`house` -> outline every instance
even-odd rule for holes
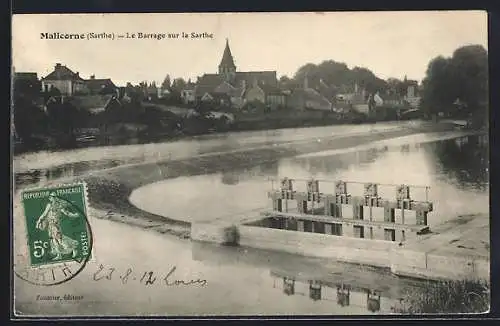
[[[171,93],[170,89],[161,87],[160,86],[157,90],[158,92],[157,97],[161,99],[161,98],[165,98],[169,96]]]
[[[276,71],[250,71],[244,72],[238,71],[236,66],[230,49],[228,40],[226,38],[226,45],[219,65],[217,74],[205,74],[198,78],[194,96],[199,99],[208,92],[223,93],[230,97],[232,105],[241,108],[245,102],[244,96],[246,88],[256,81],[258,85],[267,85],[273,87],[277,87],[278,83]]]
[[[230,96],[226,94],[222,93],[212,92],[207,92],[202,96],[201,101],[205,103],[210,103],[219,106],[229,106],[231,105]]]
[[[257,101],[267,105],[272,108],[286,105],[286,95],[278,87],[270,85],[264,84],[259,84],[256,78],[251,86],[244,92],[244,102],[253,102]]]
[[[195,93],[196,85],[193,83],[189,82],[186,86],[181,92],[181,98],[184,103],[187,104],[195,103],[196,102],[196,98]]]
[[[287,100],[287,106],[298,110],[302,110],[306,109],[327,111],[331,111],[333,107],[332,102],[327,99],[316,90],[309,87],[308,82],[308,78],[306,75],[304,83],[303,88],[293,89]]]
[[[360,87],[355,81],[354,88],[345,86],[345,84],[342,88],[343,92],[341,92],[335,95],[334,104],[334,111],[340,112],[344,112],[352,110],[362,113],[368,114],[370,109],[370,101],[373,97],[370,96],[364,87]]]
[[[387,107],[391,107],[396,108],[404,107],[405,105],[404,97],[401,96],[394,92],[389,90],[384,94],[379,94],[383,101],[383,105]]]
[[[96,79],[94,75],[90,76],[90,79],[86,80],[81,77],[78,72],[74,72],[64,65],[57,63],[54,68],[54,71],[45,77],[41,79],[42,92],[47,92],[54,88],[58,89],[64,96],[82,95],[111,94],[117,95],[118,89],[114,83],[109,78],[101,79]]]
[[[235,108],[241,108],[243,107],[245,103],[245,99],[244,97],[246,89],[246,85],[245,87],[241,86],[243,87],[236,88],[227,93],[230,96],[231,106]]]
[[[329,85],[321,79],[319,80],[319,84],[315,89],[315,90],[328,100],[333,103],[335,100],[336,96],[338,92],[338,88],[334,85]]]
[[[95,75],[91,75],[89,80],[85,80],[85,84],[88,92],[88,94],[92,95],[101,94],[117,94],[117,89],[118,89],[114,83],[109,78],[103,79],[97,79],[96,80]]]
[[[420,95],[418,82],[413,80],[408,80],[407,83],[407,87],[406,94],[404,98],[404,99],[412,109],[418,109],[419,107],[421,98]]]
[[[86,84],[84,79],[80,77],[78,72],[74,72],[65,66],[58,63],[54,66],[54,71],[49,74],[45,77],[41,79],[42,91],[47,92],[54,88],[58,89],[62,95],[70,96],[74,94],[83,93],[87,92]]]

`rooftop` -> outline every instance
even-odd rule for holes
[[[78,72],[74,72],[70,69],[64,65],[57,63],[54,68],[54,69],[55,70],[41,80],[79,80],[83,81],[84,80],[80,77]]]

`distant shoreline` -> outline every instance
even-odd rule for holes
[[[29,146],[22,142],[13,142],[13,149],[14,155],[30,153],[40,151],[59,149],[67,150],[94,147],[119,145],[140,144],[177,141],[213,134],[224,134],[230,132],[238,132],[272,130],[332,126],[347,125],[351,124],[356,125],[404,121],[410,121],[413,119],[404,119],[400,120],[394,119],[383,120],[363,119],[339,119],[331,114],[331,112],[307,112],[304,116],[290,117],[282,119],[278,116],[264,116],[254,119],[244,119],[238,120],[224,128],[199,131],[188,130],[173,132],[153,132],[147,136],[140,136],[131,134],[121,135],[117,133],[107,135],[108,140],[104,140],[104,135],[97,135],[94,140],[77,142],[63,146],[59,146],[55,144],[55,138],[51,136],[45,136],[36,140],[37,144],[33,146]]]

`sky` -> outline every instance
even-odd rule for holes
[[[482,11],[427,11],[423,12],[339,12],[317,13],[282,13],[138,14],[88,14],[14,15],[12,25],[12,63],[16,72],[37,72],[41,78],[51,72],[56,63],[63,64],[84,78],[94,75],[98,78],[110,78],[118,85],[123,86],[128,82],[155,81],[159,85],[167,75],[193,80],[205,73],[216,73],[220,62],[227,38],[237,67],[237,71],[276,70],[279,77],[283,75],[292,76],[305,63],[320,63],[325,60],[344,62],[351,68],[357,66],[369,68],[380,78],[396,77],[423,80],[429,61],[439,55],[450,56],[457,47],[469,44],[481,44],[487,49],[487,13]],[[184,38],[180,36],[175,39],[119,39],[118,35],[145,33],[183,33],[211,33],[214,38]],[[115,39],[53,40],[41,39],[41,33],[57,33],[66,34],[87,33],[101,33],[114,34]]]

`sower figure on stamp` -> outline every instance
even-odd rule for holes
[[[69,211],[69,205],[64,201],[56,197],[55,193],[51,193],[49,196],[49,201],[44,211],[38,219],[36,223],[36,227],[41,230],[46,230],[48,233],[50,238],[51,252],[54,260],[61,259],[61,255],[66,255],[72,253],[72,258],[76,257],[77,253],[78,241],[75,240],[67,236],[62,233],[61,222],[63,215],[73,218],[78,217],[80,214]]]

